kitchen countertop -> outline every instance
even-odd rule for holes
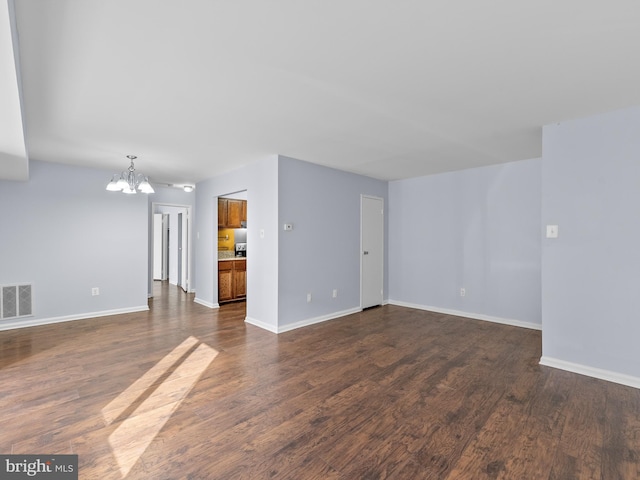
[[[234,256],[236,257],[222,258],[218,258],[218,261],[222,261],[237,260],[246,260],[247,257],[241,256]]]

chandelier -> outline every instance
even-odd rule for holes
[[[114,174],[111,180],[107,185],[106,190],[111,191],[120,191],[126,194],[135,194],[139,191],[147,194],[154,193],[154,190],[150,184],[147,177],[141,174],[136,174],[134,165],[134,161],[137,157],[133,155],[127,155],[127,157],[131,163],[127,170],[124,171],[119,174]]]

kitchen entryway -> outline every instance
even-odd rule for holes
[[[217,251],[218,306],[222,306],[231,303],[239,303],[246,304],[247,288],[247,258],[248,254],[247,233],[247,191],[243,191],[217,197],[218,222]]]

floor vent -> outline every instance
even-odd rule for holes
[[[6,285],[1,287],[0,302],[0,319],[7,319],[23,317],[32,315],[32,286],[29,284],[22,284],[18,285]]]

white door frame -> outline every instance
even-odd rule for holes
[[[186,269],[186,285],[182,285],[186,292],[192,292],[191,268],[193,251],[192,232],[192,206],[190,205],[166,203],[167,202],[152,202],[152,215],[156,212],[156,208],[164,206],[182,208],[186,209],[187,215],[187,230],[186,235],[187,239],[186,246],[187,250],[186,267],[183,263],[183,269]],[[151,272],[151,277],[153,280],[153,272]],[[186,248],[184,244],[182,248]]]
[[[162,243],[163,223],[163,214],[159,213],[152,213],[152,255],[153,259],[152,264],[152,276],[153,280],[162,280],[163,274],[163,247]]]
[[[177,215],[177,248],[178,252],[177,257],[177,285],[186,290],[184,283],[185,283],[185,278],[183,275],[183,270],[184,266],[183,243],[183,225],[184,213],[180,211]]]

